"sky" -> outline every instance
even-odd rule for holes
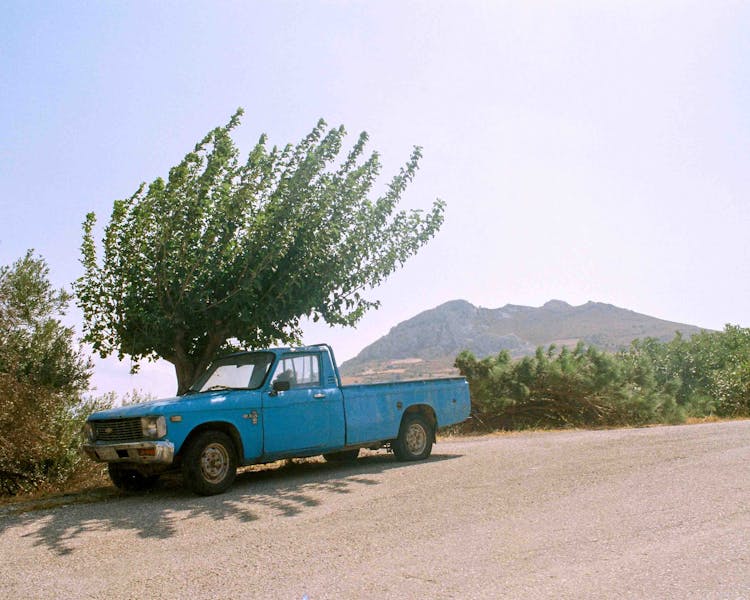
[[[300,140],[322,116],[331,126],[344,124],[353,145],[360,130],[370,133],[370,148],[382,154],[384,184],[405,163],[416,144],[424,148],[419,174],[402,199],[403,209],[428,209],[437,197],[448,203],[441,233],[368,297],[382,302],[353,329],[307,324],[304,341],[333,343],[339,362],[352,357],[403,320],[458,297],[491,309],[510,303],[537,307],[554,298],[576,305],[590,301],[605,302],[661,318],[718,330],[728,323],[750,327],[750,4],[738,1],[454,1],[418,1],[74,2],[0,1],[0,265],[10,265],[31,247],[47,261],[54,285],[68,288],[80,275],[81,224],[90,210],[106,225],[115,200],[131,196],[140,184],[164,175],[213,127],[226,123],[238,106],[246,113],[233,138],[245,155],[263,132],[276,146]],[[129,375],[131,362],[97,358],[92,382],[96,393],[137,391],[158,396],[172,395],[177,385],[171,366],[164,362],[142,364],[139,375]],[[82,334],[81,311],[72,306],[66,320]]]

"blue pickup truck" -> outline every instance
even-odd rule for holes
[[[232,354],[216,360],[183,396],[96,412],[88,418],[84,431],[84,451],[94,460],[107,463],[111,481],[124,490],[142,490],[154,486],[163,472],[181,470],[185,484],[197,494],[209,495],[223,492],[234,482],[237,466],[270,462],[284,458],[323,455],[328,461],[347,461],[356,459],[361,448],[390,448],[399,460],[420,460],[430,456],[437,428],[461,422],[469,417],[470,405],[468,385],[464,377],[343,386],[331,346],[326,344],[297,348],[281,348]]]

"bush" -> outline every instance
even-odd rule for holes
[[[93,406],[81,396],[88,386],[91,365],[74,343],[72,329],[62,325],[58,317],[63,314],[71,297],[63,290],[54,290],[49,282],[47,264],[30,251],[11,267],[0,267],[0,495],[11,495],[32,490],[45,483],[59,483],[72,476],[83,460],[79,452],[79,432],[83,422]]]
[[[580,343],[574,349],[538,348],[535,355],[512,362],[507,351],[478,361],[469,351],[457,356],[455,365],[470,383],[474,423],[481,429],[506,429],[642,425],[653,423],[682,423],[687,417],[724,416],[750,416],[750,330],[727,325],[724,332],[706,332],[687,340],[678,335],[667,345],[652,339],[635,341],[627,351],[609,354]]]

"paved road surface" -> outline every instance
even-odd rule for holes
[[[367,457],[348,467],[314,463],[242,474],[233,488],[224,495],[201,499],[173,485],[146,495],[0,517],[0,598],[206,598],[319,599],[568,598],[750,598],[750,421],[693,426],[587,432],[532,433],[441,442],[427,462],[404,464],[383,453]]]

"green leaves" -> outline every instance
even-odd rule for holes
[[[69,476],[79,460],[78,433],[81,423],[76,414],[81,405],[81,394],[87,389],[91,365],[74,344],[72,329],[62,325],[59,318],[65,312],[70,296],[65,290],[55,290],[49,282],[47,264],[30,251],[10,267],[0,267],[0,494],[14,494],[22,490],[29,490],[44,482]]]
[[[608,354],[579,343],[574,349],[538,348],[535,356],[511,362],[508,353],[479,360],[466,351],[457,357],[456,365],[469,381],[472,393],[473,411],[477,420],[487,428],[502,428],[634,425],[682,422],[686,417],[727,416],[750,416],[750,330],[728,325],[723,332],[704,332],[687,340],[678,334],[671,342],[662,343],[654,339],[636,340],[628,350],[615,354]]]
[[[104,231],[102,262],[96,259],[92,214],[85,222],[82,249],[84,274],[75,287],[84,313],[86,338],[103,357],[113,352],[131,356],[134,361],[162,357],[176,364],[180,390],[192,383],[183,380],[200,372],[228,340],[241,347],[260,347],[279,341],[292,342],[300,336],[299,319],[306,316],[335,325],[353,325],[378,302],[365,296],[436,234],[443,220],[444,203],[436,200],[430,212],[396,210],[402,195],[416,172],[421,151],[418,147],[379,199],[368,197],[381,169],[377,152],[365,157],[367,135],[363,133],[340,162],[346,132],[343,127],[329,128],[322,119],[298,144],[269,149],[263,135],[243,163],[230,135],[243,113],[240,108],[226,126],[213,129],[170,171],[167,180],[157,179],[147,187],[143,184],[130,199],[115,202],[109,224]]]

